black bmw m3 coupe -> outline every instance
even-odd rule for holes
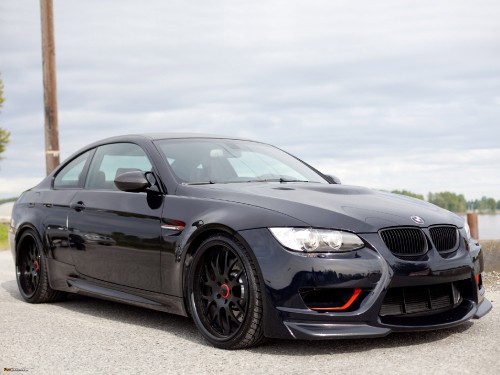
[[[480,246],[471,239],[466,223],[457,215],[420,200],[342,184],[282,150],[263,143],[241,139],[189,134],[123,135],[94,143],[76,152],[38,185],[22,194],[14,206],[9,234],[20,293],[27,302],[38,303],[60,300],[70,293],[79,293],[192,317],[201,334],[213,345],[227,349],[245,348],[261,343],[266,338],[317,339],[379,337],[394,332],[438,329],[454,326],[485,315],[491,308],[482,282],[483,260]]]

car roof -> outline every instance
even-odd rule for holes
[[[241,137],[234,136],[226,136],[202,133],[176,132],[166,132],[162,133],[148,133],[128,134],[105,138],[93,142],[87,145],[75,152],[63,161],[48,177],[50,179],[55,174],[77,155],[81,154],[86,151],[99,146],[112,143],[125,142],[138,142],[146,140],[152,141],[168,139],[194,139],[198,138],[215,139],[222,139],[241,140],[262,143],[262,142],[257,141]]]
[[[211,134],[203,133],[176,132],[175,132],[167,132],[163,133],[153,133],[131,134],[117,136],[104,139],[97,142],[102,143],[114,142],[122,140],[139,139],[159,140],[168,139],[175,139],[198,138],[223,139],[243,140],[252,141],[252,140],[247,138],[235,136],[227,136]]]

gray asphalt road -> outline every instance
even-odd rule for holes
[[[493,311],[483,319],[470,322],[458,328],[431,332],[407,334],[394,334],[381,339],[314,342],[276,340],[256,349],[229,352],[215,349],[204,342],[189,319],[111,302],[76,296],[63,303],[32,305],[23,302],[17,290],[12,259],[9,251],[0,251],[0,368],[25,369],[27,374],[286,374],[342,373],[349,374],[498,374],[500,369],[500,292],[488,293],[494,307]]]

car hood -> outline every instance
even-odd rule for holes
[[[382,228],[396,226],[416,226],[425,227],[437,224],[451,224],[462,228],[464,220],[457,215],[421,200],[399,195],[354,186],[310,183],[294,183],[255,182],[247,183],[210,184],[204,185],[180,185],[177,191],[177,195],[181,195],[227,201],[260,207],[278,212],[295,218],[313,227],[331,228],[347,230],[359,233],[375,232]],[[418,216],[423,219],[425,223],[419,225],[412,220],[411,216]]]

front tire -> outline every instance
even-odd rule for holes
[[[24,300],[30,303],[38,303],[51,302],[63,299],[67,295],[63,292],[57,291],[52,289],[49,284],[47,266],[42,244],[37,234],[32,230],[26,230],[16,242],[16,277],[20,293]]]
[[[204,337],[215,346],[224,349],[237,349],[246,348],[260,344],[264,339],[262,323],[263,316],[262,295],[256,267],[249,253],[243,245],[230,236],[223,234],[218,234],[209,238],[202,243],[194,255],[189,272],[188,289],[188,295],[190,307],[195,324]]]

